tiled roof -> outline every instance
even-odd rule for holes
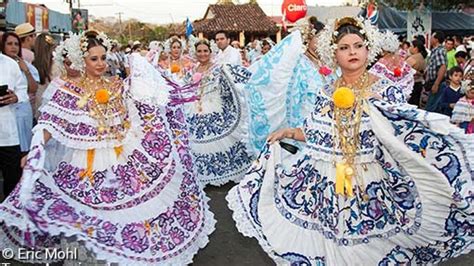
[[[244,31],[247,33],[275,33],[279,30],[276,25],[263,11],[258,4],[243,4],[239,5],[229,4],[215,4],[209,6],[203,19],[193,22],[194,32],[202,32],[209,33],[221,30],[232,32],[239,32]]]

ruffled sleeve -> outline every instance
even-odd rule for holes
[[[153,105],[166,106],[169,102],[169,93],[170,87],[167,82],[162,76],[160,72],[155,69],[145,58],[138,55],[131,55],[129,59],[131,73],[129,78],[125,81],[125,89],[133,99]]]

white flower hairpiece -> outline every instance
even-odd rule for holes
[[[86,32],[80,35],[69,32],[69,38],[64,41],[55,49],[55,53],[54,60],[57,64],[61,71],[64,71],[64,58],[68,58],[71,62],[71,68],[79,71],[84,72],[85,70],[85,66],[84,57],[88,56],[87,48],[88,44],[87,41]],[[111,42],[109,38],[103,33],[99,33],[96,37],[108,51],[111,49]]]
[[[188,40],[189,54],[191,57],[195,57],[196,51],[196,45],[197,43],[201,44],[203,43],[209,46],[209,47],[211,54],[212,55],[217,54],[216,50],[217,52],[219,50],[216,44],[206,39],[200,39],[192,35],[191,34]]]
[[[86,32],[83,32],[81,37],[80,40],[80,48],[83,53],[83,57],[86,57],[88,54],[88,47],[87,49],[88,44],[87,39],[88,39],[87,34],[91,32],[93,32],[97,33],[96,37],[95,38],[105,47],[106,51],[107,52],[111,50],[111,48],[112,44],[109,38],[102,32],[88,31],[84,31]]]
[[[369,51],[368,56],[368,63],[371,63],[375,61],[377,56],[381,51],[381,46],[378,29],[369,23],[371,22],[358,17],[345,17],[333,21],[325,26],[324,30],[319,34],[318,47],[317,51],[323,64],[333,69],[336,69],[335,54],[337,48],[336,39],[339,34],[338,30],[341,26],[349,24],[360,28],[360,33],[365,36],[364,44],[366,45]]]
[[[211,53],[215,56],[217,56],[219,49],[215,41],[213,40],[211,40],[210,43],[211,49]]]
[[[57,46],[55,50],[55,54],[53,59],[56,64],[61,71],[65,71],[64,64],[64,59],[67,58],[71,61],[71,68],[80,71],[84,71],[85,65],[83,58],[83,54],[81,48],[81,36],[77,34],[70,32],[69,34],[69,38],[62,42]]]
[[[180,42],[181,46],[181,54],[179,55],[182,55],[186,47],[186,43],[185,41],[178,38],[174,36],[170,38],[169,38],[165,41],[164,46],[165,46],[164,51],[169,54],[171,51],[171,46],[174,40],[178,40]]]
[[[399,44],[398,37],[392,32],[387,30],[385,33],[381,33],[380,31],[380,38],[378,38],[382,43],[382,50],[393,53],[399,50]]]
[[[199,40],[200,39],[194,36],[195,35],[190,35],[188,38],[188,43],[187,41],[189,55],[192,57],[194,57],[196,52],[195,45]]]
[[[302,19],[301,19],[297,21],[295,26],[288,31],[291,32],[298,30],[300,31],[302,38],[304,47],[306,47],[308,44],[311,38],[316,35],[316,29],[311,25],[310,21],[310,17]]]

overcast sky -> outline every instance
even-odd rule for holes
[[[118,12],[123,12],[122,19],[135,18],[145,22],[156,23],[161,23],[182,22],[188,17],[192,20],[202,18],[208,5],[216,3],[218,0],[80,0],[81,8],[85,8],[89,10],[89,14],[99,17],[113,16],[118,17]],[[281,5],[284,0],[258,0],[258,2],[267,15],[281,15]],[[63,0],[22,0],[22,2],[37,3],[43,3],[51,9],[63,12],[68,12],[68,4]],[[340,5],[345,1],[341,0],[306,0],[306,3],[311,6],[320,5],[328,6],[331,5]],[[74,0],[74,7],[77,7],[77,0]],[[245,3],[249,0],[240,0],[241,3]]]

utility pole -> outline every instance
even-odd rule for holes
[[[123,13],[124,14],[123,12],[117,12],[119,13],[115,13],[119,16],[119,25],[120,35],[122,35],[122,21],[121,17]]]

